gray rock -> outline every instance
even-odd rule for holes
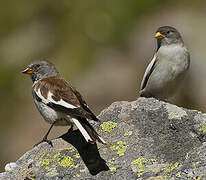
[[[122,180],[145,179],[195,179],[206,179],[206,114],[193,110],[189,110],[164,102],[151,98],[140,98],[136,101],[132,102],[116,102],[106,109],[102,111],[99,117],[102,122],[101,124],[93,124],[101,136],[107,141],[107,145],[97,144],[93,145],[86,143],[84,139],[78,130],[67,133],[52,141],[53,147],[44,142],[23,155],[20,159],[16,161],[16,166],[7,171],[0,174],[0,179],[46,179],[56,180],[63,179],[99,179],[103,180],[112,179]]]

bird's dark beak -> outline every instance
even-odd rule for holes
[[[29,74],[29,75],[33,74],[33,70],[30,68],[28,67],[22,71],[21,72],[25,74]]]
[[[155,36],[155,38],[160,39],[161,39],[165,36],[159,32],[157,32]]]

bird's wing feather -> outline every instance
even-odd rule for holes
[[[95,121],[100,121],[89,108],[89,107],[81,95],[76,89],[72,87],[72,89],[79,101],[81,105],[84,110],[91,114],[92,119]]]
[[[40,99],[41,97],[41,101],[45,104],[53,103],[54,104],[65,107],[65,108],[72,109],[78,108],[78,106],[76,105],[71,104],[73,103],[69,103],[65,101],[62,99],[58,100],[60,101],[55,101],[53,98],[54,94],[50,91],[48,91],[48,94],[46,99],[42,94],[40,89],[39,88],[37,92],[36,90],[36,94]]]
[[[71,115],[82,117],[87,117],[85,118],[93,119],[93,113],[89,113],[91,112],[85,110],[82,106],[82,104],[75,93],[73,89],[74,89],[68,82],[63,79],[59,77],[51,77],[49,78],[45,78],[36,83],[33,88],[35,89],[35,95],[39,97],[43,103],[56,110],[57,111]]]
[[[103,144],[107,144],[106,143],[103,138],[99,135],[98,134],[91,125],[86,118],[81,118],[75,119],[77,118],[72,118],[73,121],[80,131],[84,137],[86,141],[91,143],[95,143],[96,140],[101,143]]]
[[[146,69],[141,83],[140,90],[143,90],[146,86],[148,80],[150,76],[154,69],[154,67],[157,61],[157,55],[155,54],[152,60],[149,65],[148,65]]]
[[[84,137],[87,142],[91,141],[89,142],[95,142],[86,130],[82,125],[78,119],[74,118],[72,118],[72,119],[74,123],[78,128]]]
[[[36,95],[40,97],[45,104],[52,103],[63,106],[67,108],[71,108],[72,109],[80,107],[80,104],[78,100],[71,90],[69,86],[66,81],[65,81],[61,78],[49,77],[51,78],[45,78],[36,83],[33,88],[35,89]]]

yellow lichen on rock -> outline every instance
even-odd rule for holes
[[[143,172],[147,170],[147,168],[145,164],[148,162],[154,162],[157,160],[155,159],[148,159],[143,157],[139,157],[141,158],[138,158],[131,162],[131,166],[133,170],[133,171],[137,172],[138,179],[142,174],[143,174]]]
[[[111,172],[115,172],[117,168],[114,166],[109,168]]]
[[[127,143],[123,141],[119,141],[118,140],[117,145],[114,145],[109,148],[114,151],[116,150],[118,155],[121,156],[123,156],[128,147],[128,145],[124,145]]]
[[[74,152],[75,150],[75,148],[71,146],[72,147],[68,147],[69,152]]]
[[[80,154],[78,153],[77,153],[73,156],[76,158],[80,158]]]
[[[67,155],[63,155],[62,158],[58,158],[57,161],[58,165],[64,167],[65,168],[66,167],[70,167],[71,168],[75,167],[75,164],[73,162],[73,158],[71,158],[71,157]]]
[[[117,125],[117,123],[116,122],[108,121],[106,122],[104,122],[100,125],[103,131],[107,132],[111,132]]]
[[[48,166],[50,164],[51,160],[52,159],[46,158],[48,159],[43,159],[42,164],[41,162],[41,166]]]
[[[169,166],[163,169],[164,172],[170,172],[176,169],[177,168],[182,166],[181,163],[177,162],[173,163],[175,164],[171,163],[170,162]]]
[[[202,133],[206,133],[206,124],[202,124],[204,125],[201,125],[200,130]]]
[[[80,177],[80,174],[74,174],[73,177]]]
[[[53,157],[55,159],[61,155],[59,151],[58,153],[54,154]]]
[[[109,164],[114,164],[115,158],[113,158],[107,162],[111,163]]]

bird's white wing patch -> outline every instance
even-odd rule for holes
[[[50,103],[54,103],[55,104],[60,105],[67,108],[72,109],[78,108],[78,107],[68,103],[65,101],[61,99],[59,100],[61,101],[55,101],[52,97],[53,95],[49,90],[47,99],[44,98],[41,93],[40,88],[39,88],[37,92],[36,90],[36,94],[40,99],[41,97],[42,102],[46,104]]]
[[[146,78],[150,72],[152,68],[155,63],[157,58],[156,54],[155,54],[152,60],[149,65],[148,65],[146,69],[142,80],[140,89],[142,90],[145,83]]]
[[[90,136],[84,128],[79,121],[80,120],[75,119],[77,118],[72,118],[73,121],[84,137],[87,142],[89,141],[93,141],[92,140]]]
[[[98,134],[99,139],[105,144],[106,144],[105,140],[100,136]]]

